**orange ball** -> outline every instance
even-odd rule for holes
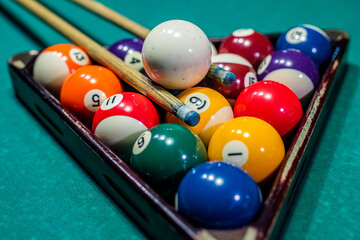
[[[62,85],[68,76],[73,73],[79,68],[84,66],[91,65],[91,61],[88,55],[80,48],[75,45],[71,44],[64,43],[62,44],[56,44],[49,47],[43,50],[35,60],[33,70],[34,80],[44,87],[56,96],[58,96]]]
[[[101,66],[92,65],[80,68],[68,77],[65,81],[61,89],[60,96],[60,102],[63,107],[66,108],[86,124],[91,124],[92,119],[96,111],[105,99],[115,94],[123,92],[123,88],[117,76],[110,70]]]

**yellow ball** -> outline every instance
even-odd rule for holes
[[[210,161],[219,160],[230,163],[245,170],[257,183],[259,183],[264,180],[276,170],[284,158],[285,152],[285,148],[282,139],[276,130],[268,123],[260,119],[252,117],[237,117],[221,125],[213,135],[210,141],[208,149],[208,157]]]
[[[165,121],[169,123],[176,123],[185,126],[191,130],[200,137],[204,144],[207,146],[212,136],[219,126],[224,123],[230,120],[234,117],[232,108],[224,96],[223,96],[218,92],[212,89],[205,87],[194,87],[186,90],[180,93],[177,97],[183,102],[199,113],[200,117],[200,122],[196,126],[192,127],[187,125],[172,114],[167,113]]]

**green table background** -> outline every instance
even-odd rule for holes
[[[146,1],[110,0],[100,0],[106,5],[118,11],[148,28],[152,28],[164,21],[172,19],[182,19],[190,21],[199,26],[209,37],[226,36],[238,28],[253,28],[264,33],[281,32],[294,25],[301,23],[313,24],[321,28],[341,29],[349,33],[351,38],[347,57],[344,61],[348,66],[340,91],[313,156],[312,163],[300,189],[287,223],[283,228],[283,239],[360,239],[360,194],[359,190],[360,176],[360,98],[359,89],[360,33],[359,29],[360,13],[360,2],[356,0],[330,0],[326,1],[312,0],[290,1],[229,1],[189,0],[176,2],[161,0]],[[12,1],[0,0],[0,164],[0,235],[2,239],[146,239],[145,235],[102,191],[86,174],[63,148],[15,97],[7,67],[7,59],[15,54],[33,49],[42,49],[48,45],[69,41]],[[120,39],[133,36],[108,22],[68,1],[47,1],[45,3],[103,45],[108,45]]]

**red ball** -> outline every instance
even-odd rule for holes
[[[117,154],[124,158],[125,161],[129,159],[132,147],[137,138],[144,132],[150,128],[159,124],[160,122],[158,113],[155,107],[151,101],[141,94],[130,92],[122,92],[124,93],[114,95],[106,99],[94,114],[92,129],[95,135],[100,139]]]
[[[237,98],[234,108],[234,116],[237,117],[246,116],[255,117],[264,120],[274,127],[283,138],[297,125],[301,118],[303,113],[301,104],[299,99],[294,92],[284,85],[274,81],[264,80],[253,84],[243,90]]]
[[[264,58],[268,55],[273,53],[274,51],[272,44],[266,36],[252,29],[240,29],[235,31],[222,42],[219,48],[219,53],[232,53],[240,55],[246,59],[252,64],[256,70]]]

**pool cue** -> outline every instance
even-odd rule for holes
[[[131,33],[144,40],[148,34],[149,34],[150,30],[133,21],[129,19],[117,12],[107,7],[101,3],[96,1],[90,0],[72,0],[72,1],[106,19],[125,29],[126,30]],[[230,86],[234,84],[235,80],[235,75],[232,73],[227,71],[215,64],[211,64],[208,72],[206,76],[209,78],[213,79],[226,86]]]
[[[140,92],[154,101],[166,110],[175,115],[185,123],[191,126],[195,126],[200,120],[200,115],[195,111],[186,105],[177,98],[158,85],[154,85],[150,79],[134,69],[128,66],[120,59],[80,31],[61,18],[38,2],[34,0],[15,0],[20,4],[34,14],[58,31],[79,47],[83,48],[95,61],[103,65],[111,70],[119,77],[132,86]]]

